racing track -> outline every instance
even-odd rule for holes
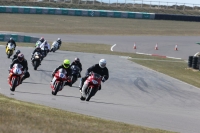
[[[1,55],[0,57],[1,63],[0,72],[0,93],[4,94],[7,96],[21,100],[40,104],[61,109],[79,113],[122,122],[154,128],[157,128],[185,133],[196,133],[200,131],[200,89],[192,86],[170,77],[141,66],[123,58],[117,56],[92,54],[73,52],[58,51],[55,53],[49,53],[42,63],[42,64],[38,69],[38,71],[34,71],[32,66],[30,64],[31,53],[33,48],[20,47],[20,49],[25,55],[29,63],[29,70],[31,77],[25,80],[23,84],[17,87],[15,92],[11,92],[7,83],[8,71],[7,72],[11,60],[6,58],[5,49],[4,46],[0,48]],[[90,102],[80,101],[80,94],[77,81],[73,87],[66,87],[56,96],[52,96],[50,86],[51,74],[54,68],[58,66],[66,58],[73,60],[76,56],[81,57],[81,61],[83,65],[83,70],[82,75],[84,75],[85,69],[95,63],[101,58],[105,58],[108,62],[107,67],[109,68],[110,76],[109,80],[102,85],[102,90],[97,93],[95,97],[92,98]]]
[[[18,34],[34,36],[40,37],[43,36],[49,41],[53,41],[59,37],[65,42],[84,43],[95,43],[112,45],[117,44],[114,48],[113,50],[115,51],[128,52],[132,52],[130,53],[137,52],[144,53],[161,55],[165,56],[169,56],[173,57],[180,58],[187,60],[189,55],[193,55],[197,52],[200,52],[200,46],[195,42],[200,42],[199,36],[122,36],[112,35],[114,36],[106,35],[100,35],[102,36],[96,35],[83,35],[55,34],[57,35],[51,34],[46,34],[26,33],[16,33]],[[135,41],[137,48],[137,50],[133,49],[134,43]],[[178,45],[178,51],[174,51],[175,45]],[[154,48],[157,42],[158,46],[158,50],[155,50]]]

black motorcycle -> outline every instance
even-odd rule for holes
[[[71,80],[73,85],[75,83],[80,76],[80,68],[78,66],[74,65],[71,66],[72,75]]]
[[[34,68],[34,70],[38,70],[37,69],[39,66],[41,62],[41,58],[42,56],[39,52],[35,52],[32,58],[32,64]]]

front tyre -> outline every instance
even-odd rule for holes
[[[96,89],[91,87],[87,89],[89,90],[88,91],[86,97],[86,101],[89,101],[91,97],[95,95],[96,91]]]
[[[35,61],[33,62],[34,70],[37,70],[38,65],[39,67],[39,62],[37,61]]]
[[[53,95],[57,95],[57,93],[60,89],[61,85],[61,82],[58,82],[55,86],[55,90],[53,91],[52,92]]]
[[[17,79],[16,78],[12,78],[12,82],[11,80],[12,84],[12,87],[10,89],[11,91],[15,91],[16,85],[17,87]]]

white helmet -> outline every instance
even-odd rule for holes
[[[58,38],[57,41],[61,41],[61,38]]]
[[[105,68],[106,66],[106,60],[105,59],[101,59],[99,62],[99,66],[102,68]]]

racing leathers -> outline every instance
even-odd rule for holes
[[[66,77],[69,77],[70,78],[72,74],[71,75],[71,71],[70,67],[66,68],[62,65],[64,64],[62,64],[59,66],[53,71],[52,76],[53,78],[55,74],[58,70],[62,68],[65,69],[67,73],[66,72]],[[65,85],[69,85],[71,88],[72,84],[70,83],[66,82]]]
[[[62,41],[61,40],[57,40],[58,45],[58,49],[59,49],[62,43]]]
[[[81,91],[82,88],[82,95],[84,98],[86,94],[85,93],[86,88],[87,90],[88,84],[87,82],[85,82],[88,77],[89,77],[89,73],[92,72],[96,73],[102,76],[103,76],[102,81],[102,82],[106,82],[104,81],[108,80],[109,76],[109,72],[107,68],[107,67],[102,68],[98,65],[100,64],[96,64],[88,68],[86,72],[86,76],[81,79],[80,86],[79,86]],[[99,89],[100,91],[101,87],[101,85]]]
[[[22,61],[21,62],[17,59],[16,59],[11,63],[10,68],[11,70],[14,64],[21,64],[23,66],[22,71],[24,71],[24,74],[21,80],[21,82],[25,79],[29,77],[30,77],[30,73],[28,71],[28,64],[26,59],[25,59]]]
[[[80,72],[82,71],[82,64],[79,62],[73,61],[71,64],[71,66],[74,65],[79,67],[80,68]],[[80,74],[79,72],[79,77],[81,77],[81,73]]]

